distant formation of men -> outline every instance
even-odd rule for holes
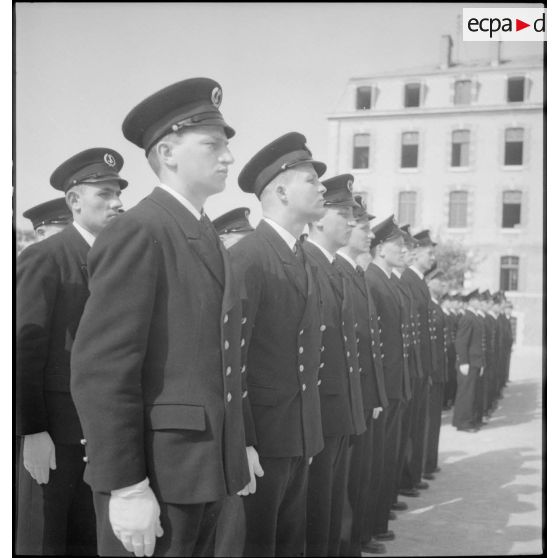
[[[122,135],[142,150],[157,179],[152,193],[124,213],[119,194],[129,183],[119,175],[125,161],[115,149],[95,147],[70,156],[51,173],[50,184],[65,195],[26,210],[38,241],[22,251],[17,260],[16,325],[16,408],[17,498],[16,553],[36,555],[167,556],[348,556],[386,553],[386,543],[397,536],[389,523],[408,506],[402,498],[419,497],[441,471],[438,460],[442,412],[453,409],[452,425],[460,432],[476,433],[496,409],[508,380],[512,347],[511,304],[502,292],[459,292],[436,261],[436,245],[428,230],[411,232],[409,225],[399,225],[392,214],[375,222],[361,195],[353,194],[354,176],[345,173],[322,180],[327,165],[313,157],[304,134],[290,131],[261,147],[239,172],[239,187],[260,201],[264,218],[253,228],[246,207],[238,207],[211,221],[203,209],[208,197],[222,193],[233,157],[229,143],[236,133],[221,114],[222,86],[210,78],[192,78],[164,87],[137,104],[123,120]]]

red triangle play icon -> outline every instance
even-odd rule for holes
[[[527,27],[530,27],[530,24],[526,23],[525,22],[521,20],[516,18],[516,31],[519,31]]]

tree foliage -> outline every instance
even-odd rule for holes
[[[436,247],[436,268],[442,271],[447,277],[450,289],[458,290],[463,288],[464,282],[467,276],[474,272],[480,260],[479,255],[473,250],[462,245],[461,243],[453,241],[445,241],[440,243]]]

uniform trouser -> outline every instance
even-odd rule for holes
[[[245,542],[246,526],[243,497],[236,495],[225,497],[217,523],[215,545],[215,557],[235,557],[242,556]]]
[[[480,368],[470,366],[467,376],[457,370],[457,391],[452,422],[453,426],[460,428],[474,428],[477,424],[475,410],[475,390]]]
[[[434,382],[430,388],[427,435],[426,440],[425,462],[424,469],[425,473],[433,473],[438,465],[438,459],[439,441],[441,425],[441,418],[443,406],[444,390],[445,383],[441,382]]]
[[[96,556],[95,515],[90,487],[82,480],[85,466],[83,459],[83,446],[55,444],[56,469],[49,472],[49,482],[40,486],[23,467],[23,442],[20,443],[18,466],[16,547],[16,554],[45,555],[71,555]]]
[[[449,407],[455,402],[456,393],[457,387],[457,381],[455,363],[455,355],[449,354],[448,352],[448,378],[445,384],[444,393],[444,406]]]
[[[209,503],[193,504],[171,504],[163,502],[158,498],[160,509],[160,519],[162,528],[164,532],[163,536],[156,539],[154,556],[177,556],[186,557],[197,556],[206,557],[214,555],[215,530],[223,500]],[[120,540],[114,535],[109,519],[109,508],[110,494],[94,492],[94,501],[97,520],[98,552],[100,556],[131,556],[132,554],[126,550]]]
[[[306,556],[339,556],[341,536],[341,528],[346,487],[349,445],[349,435],[324,437],[324,449],[314,457],[313,461],[309,468],[308,479],[307,510]]]
[[[410,438],[410,450],[409,457],[404,464],[402,473],[400,479],[400,488],[409,489],[414,488],[421,480],[423,471],[425,434],[428,405],[429,382],[428,378],[416,379],[413,392],[413,400],[412,420]]]
[[[493,365],[487,365],[484,370],[483,377],[484,377],[483,398],[483,415],[486,415],[490,409],[491,405],[492,397],[493,371]]]
[[[244,556],[303,556],[306,537],[306,508],[308,477],[308,457],[260,457],[260,463],[264,471],[264,476],[257,479],[257,488],[255,493],[243,498],[246,517],[246,537]]]
[[[384,467],[379,491],[372,535],[384,533],[388,530],[389,515],[393,501],[393,495],[397,479],[397,472],[398,452],[400,444],[401,426],[400,400],[391,400],[390,398],[388,408],[381,413],[386,413],[385,418],[385,436]]]
[[[482,422],[484,406],[484,396],[486,381],[486,377],[484,369],[482,375],[479,373],[477,377],[475,386],[474,405],[474,409],[475,419],[477,424],[481,424]]]
[[[413,399],[401,403],[401,429],[400,446],[398,455],[397,474],[397,480],[393,496],[393,503],[397,502],[398,498],[398,491],[401,486],[402,477],[405,466],[411,455],[411,430],[413,422],[413,415],[415,407]],[[416,380],[417,379],[413,379],[413,386]]]
[[[372,501],[377,495],[381,479],[383,464],[383,447],[378,445],[379,440],[383,443],[383,436],[381,436],[379,419],[373,420],[373,409],[365,411],[366,431],[360,435],[351,437],[348,472],[347,493],[344,510],[341,551],[341,556],[351,556],[360,555],[361,544],[368,541],[371,536],[371,529],[366,525],[373,525],[373,520],[366,516],[367,507],[374,512],[376,502]]]

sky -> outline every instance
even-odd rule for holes
[[[170,84],[191,77],[207,76],[221,83],[223,90],[222,114],[237,133],[229,145],[236,160],[230,170],[226,191],[208,199],[205,208],[211,218],[240,205],[251,207],[253,223],[260,218],[259,204],[255,197],[240,191],[236,179],[244,164],[263,146],[287,131],[302,131],[314,156],[327,162],[327,115],[333,112],[350,78],[384,71],[438,64],[440,35],[450,33],[457,40],[457,17],[468,4],[454,3],[87,3],[17,3],[16,8],[15,45],[15,147],[16,181],[15,214],[17,227],[31,229],[29,221],[22,217],[23,210],[61,194],[49,185],[50,174],[63,160],[89,147],[110,147],[122,153],[125,162],[121,175],[131,183],[121,196],[125,208],[131,207],[152,191],[157,179],[148,166],[143,151],[123,138],[120,127],[126,114],[145,97]],[[542,53],[542,43],[504,42],[503,57],[511,57]],[[458,43],[461,60],[488,58],[490,43]]]

